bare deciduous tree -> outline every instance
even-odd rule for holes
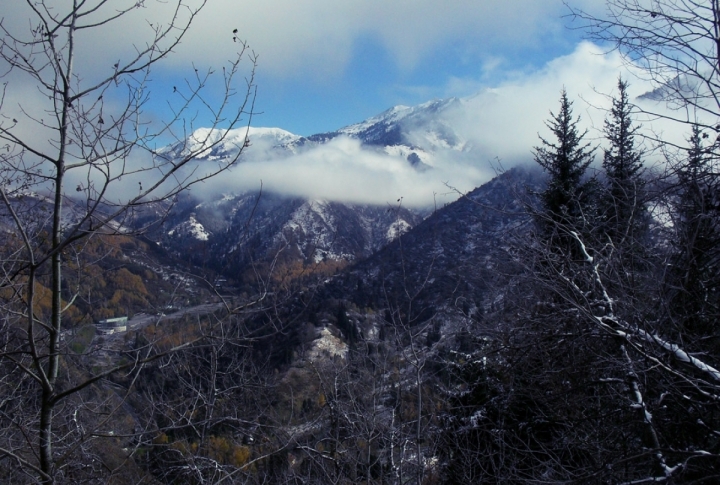
[[[640,67],[638,75],[651,82],[656,89],[650,97],[665,102],[672,112],[660,111],[648,113],[688,124],[699,123],[701,127],[718,132],[717,120],[720,114],[720,44],[717,40],[720,32],[720,2],[713,0],[605,0],[605,14],[598,15],[570,6],[570,16],[579,28],[585,30],[589,38],[615,47],[634,68]]]
[[[224,141],[228,129],[249,124],[255,92],[254,80],[255,56],[244,48],[220,71],[195,69],[168,94],[170,117],[158,122],[150,113],[151,71],[178,46],[206,1],[172,1],[169,19],[147,19],[147,39],[137,41],[117,60],[106,60],[104,67],[81,55],[83,43],[92,42],[91,31],[98,35],[142,11],[145,2],[74,1],[60,5],[53,1],[27,1],[24,6],[27,20],[10,25],[6,19],[0,23],[0,75],[4,80],[0,100],[0,196],[4,229],[1,285],[3,338],[0,362],[3,368],[2,401],[3,430],[0,445],[2,473],[13,480],[49,483],[97,475],[91,457],[81,455],[89,442],[103,437],[103,427],[121,404],[110,397],[93,396],[99,381],[121,370],[136,370],[158,354],[145,347],[128,356],[129,361],[98,372],[76,366],[67,350],[68,328],[73,326],[72,307],[80,289],[67,286],[62,271],[68,263],[66,255],[81,242],[100,234],[128,233],[124,224],[138,208],[152,204],[155,210],[168,208],[174,197],[189,187],[232,167],[248,143],[242,143],[234,158],[218,162],[194,159]],[[211,128],[186,142],[198,119]],[[93,424],[81,421],[84,410],[99,417]],[[155,146],[179,143],[174,151],[160,150]],[[249,57],[249,70],[243,79],[243,59]]]

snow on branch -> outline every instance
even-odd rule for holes
[[[581,239],[580,238],[577,232],[573,231],[570,231],[570,234],[576,239],[580,246],[582,252],[585,258],[586,262],[591,263],[593,263],[594,259],[592,256],[590,256],[585,245]]]
[[[599,322],[603,327],[610,329],[618,335],[626,338],[631,335],[636,335],[648,342],[655,343],[672,354],[679,360],[689,364],[704,373],[709,375],[716,381],[720,382],[720,371],[709,365],[697,358],[689,354],[677,344],[668,341],[655,334],[650,333],[640,328],[633,328],[628,324],[614,317],[613,313],[614,301],[608,294],[599,272],[598,267],[600,262],[595,262],[594,258],[588,254],[587,249],[577,232],[571,230],[570,232],[579,244],[586,261],[593,265],[593,276],[595,280],[602,292],[602,298],[610,310],[608,314],[603,316],[594,316],[595,320]],[[607,325],[606,321],[610,321],[621,328],[619,329]],[[579,287],[573,283],[572,287],[582,293]]]
[[[715,381],[720,381],[720,371],[698,359],[690,355],[676,344],[667,341],[655,334],[651,334],[641,329],[637,329],[636,331],[644,340],[656,343],[674,355],[680,361],[688,363],[692,365],[701,371],[710,375]]]

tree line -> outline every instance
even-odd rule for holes
[[[504,326],[503,338],[476,352],[488,360],[463,367],[457,377],[467,383],[471,391],[453,398],[448,442],[448,475],[454,483],[663,483],[714,483],[720,475],[719,413],[720,273],[720,187],[718,183],[718,127],[707,122],[708,112],[716,119],[717,105],[708,102],[708,89],[713,89],[718,65],[716,56],[704,59],[712,71],[676,69],[698,51],[674,37],[669,46],[662,35],[670,29],[700,29],[690,21],[717,27],[717,16],[710,18],[680,2],[609,2],[619,15],[607,22],[576,11],[576,17],[591,21],[597,35],[615,41],[621,49],[651,49],[643,60],[651,78],[675,74],[667,100],[705,113],[680,125],[686,132],[686,147],[672,147],[656,139],[665,156],[663,170],[644,168],[644,154],[625,80],[620,79],[603,129],[608,147],[602,149],[602,174],[589,174],[596,149],[585,142],[566,92],[562,91],[559,110],[546,124],[553,136],[534,150],[534,158],[547,174],[546,188],[527,204],[533,220],[530,242],[518,240],[513,251],[519,269],[513,302],[495,317],[498,326]],[[693,76],[700,76],[697,92],[687,89]],[[718,14],[717,2],[700,2],[713,13]],[[684,47],[687,58],[680,61],[671,57]],[[651,63],[664,55],[665,64]]]

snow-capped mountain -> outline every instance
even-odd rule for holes
[[[390,155],[402,157],[418,170],[426,170],[443,162],[438,159],[437,151],[452,150],[458,152],[466,152],[472,150],[472,144],[460,135],[454,126],[453,114],[462,109],[466,100],[457,98],[430,101],[413,107],[398,105],[359,123],[353,124],[332,132],[318,134],[292,141],[288,146],[290,147],[322,144],[341,136],[357,139],[368,147],[374,147]]]
[[[338,130],[339,134],[356,137],[368,144],[385,146],[402,145],[410,145],[428,151],[439,148],[461,151],[469,149],[468,143],[458,135],[445,115],[451,110],[459,107],[463,102],[459,97],[442,100],[434,100],[414,107],[396,106],[376,116],[362,122]]]
[[[312,135],[306,139],[312,142],[323,142],[341,135],[357,138],[369,145],[385,146],[408,145],[427,150],[431,150],[435,148],[449,148],[462,151],[468,148],[467,142],[458,136],[447,116],[448,112],[461,106],[465,101],[458,98],[450,98],[441,100],[434,100],[412,107],[400,105],[391,108],[378,115],[358,123],[350,125],[333,132]]]
[[[197,129],[184,140],[160,150],[160,153],[167,157],[174,158],[185,156],[194,152],[198,153],[195,158],[200,159],[216,160],[225,158],[234,159],[242,149],[245,156],[259,157],[264,156],[281,155],[288,147],[302,138],[287,131],[279,128],[251,127],[246,126],[229,130],[202,128]],[[254,145],[253,150],[245,150]]]
[[[429,210],[410,209],[400,206],[351,203],[320,197],[300,197],[265,190],[261,195],[255,191],[229,189],[217,194],[185,194],[155,236],[172,253],[188,255],[197,263],[214,266],[217,270],[234,273],[241,272],[248,262],[274,258],[281,253],[284,259],[301,261],[305,263],[352,262],[367,257],[419,223]],[[278,128],[242,128],[226,131],[197,128],[186,140],[163,149],[164,156],[177,157],[199,151],[198,160],[231,161],[242,151],[240,163],[262,164],[305,153],[303,160],[312,159],[313,150],[341,137],[357,140],[366,151],[402,161],[410,172],[432,174],[432,170],[443,164],[448,152],[462,154],[472,150],[472,144],[461,136],[453,125],[456,113],[463,108],[465,100],[452,98],[432,101],[414,107],[396,106],[376,116],[333,132],[302,137]]]
[[[427,170],[438,163],[436,152],[443,150],[466,152],[472,150],[472,144],[460,135],[455,128],[452,114],[461,109],[466,100],[457,98],[430,101],[413,107],[399,105],[361,122],[347,126],[336,131],[303,137],[278,128],[244,127],[228,130],[199,128],[182,141],[159,151],[166,156],[178,157],[199,151],[198,159],[218,160],[224,158],[233,159],[243,149],[243,161],[271,160],[312,149],[339,137],[345,137],[359,140],[367,149],[373,149],[408,160],[410,165],[420,170]]]

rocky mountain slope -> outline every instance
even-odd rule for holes
[[[153,237],[172,253],[189,259],[196,264],[209,266],[231,277],[243,272],[250,262],[272,260],[282,253],[282,260],[314,264],[329,262],[345,264],[367,257],[417,224],[431,212],[430,208],[404,207],[401,200],[383,205],[349,203],[345,201],[291,196],[275,192],[229,190],[222,193],[198,196],[186,194],[173,208],[160,229],[154,232]],[[185,140],[163,150],[165,156],[172,157],[207,146],[208,150],[198,157],[198,162],[230,160],[243,150],[241,160],[257,162],[270,161],[308,151],[341,136],[359,140],[364,148],[405,160],[410,169],[419,172],[429,171],[444,162],[443,151],[468,152],[473,147],[454,130],[448,113],[462,104],[462,100],[453,98],[429,102],[415,107],[397,106],[365,121],[328,133],[302,137],[277,128],[243,128],[226,133],[222,142],[218,142],[223,133],[218,130],[198,129]]]
[[[255,193],[227,194],[216,200],[200,201],[189,197],[182,200],[174,209],[163,225],[160,239],[163,246],[179,257],[189,257],[196,265],[207,265],[231,278],[245,270],[252,261],[266,261],[278,258],[285,263],[296,262],[309,265],[328,263],[348,263],[368,256],[422,220],[420,215],[405,209],[350,204],[319,199],[302,199],[267,193]]]

